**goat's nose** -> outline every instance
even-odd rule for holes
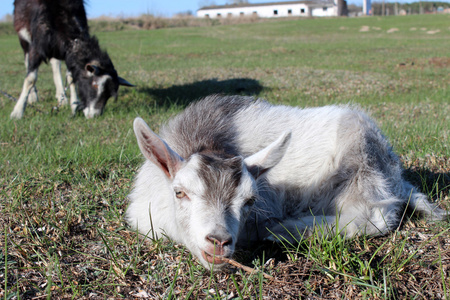
[[[206,240],[211,243],[222,248],[223,247],[232,243],[232,238],[231,236],[227,234],[218,235],[212,234],[210,234],[206,236]]]

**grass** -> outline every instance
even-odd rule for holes
[[[133,178],[142,161],[131,127],[134,117],[141,116],[154,129],[194,100],[213,93],[252,95],[265,98],[273,103],[300,106],[314,106],[338,103],[352,103],[360,106],[372,114],[390,139],[405,165],[407,178],[443,207],[449,209],[450,169],[450,97],[449,82],[450,15],[420,15],[400,17],[287,20],[225,26],[173,28],[150,31],[136,30],[96,32],[102,46],[107,49],[120,75],[135,84],[136,88],[121,88],[118,101],[108,103],[103,117],[88,121],[80,115],[72,118],[69,109],[51,112],[55,102],[51,71],[47,65],[41,65],[38,83],[40,102],[27,108],[24,119],[17,121],[8,119],[15,103],[0,94],[0,296],[4,299],[43,298],[62,299],[96,299],[145,297],[158,299],[295,298],[332,298],[385,299],[412,298],[449,299],[450,228],[448,223],[429,224],[419,219],[407,219],[399,230],[385,237],[346,240],[338,236],[323,237],[315,235],[298,244],[281,246],[267,244],[237,253],[236,260],[255,269],[251,274],[235,267],[215,274],[205,270],[187,250],[180,245],[158,240],[143,241],[135,232],[129,230],[122,218]],[[18,98],[24,77],[23,55],[16,36],[6,27],[1,27],[0,89]],[[273,276],[274,280],[264,279],[262,271]],[[390,28],[398,28],[397,32],[387,33]],[[370,31],[360,32],[365,25]]]

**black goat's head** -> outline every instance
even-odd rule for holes
[[[93,61],[85,65],[84,72],[84,76],[80,76],[77,81],[78,92],[80,100],[78,110],[82,110],[86,118],[91,118],[102,114],[105,106],[109,98],[113,97],[117,98],[119,85],[130,86],[134,86],[126,80],[118,76],[116,71],[113,67],[107,69],[103,67],[97,61]]]
[[[105,106],[109,98],[113,97],[117,98],[119,85],[128,86],[134,86],[123,78],[119,77],[109,56],[106,51],[101,50],[96,37],[93,36],[86,39],[77,39],[72,42],[72,46],[66,56],[66,63],[72,74],[74,81],[77,86],[79,99],[79,104],[76,110],[82,110],[86,118],[91,118],[102,114]]]

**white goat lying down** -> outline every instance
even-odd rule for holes
[[[148,237],[168,237],[186,246],[207,268],[220,269],[224,264],[223,258],[230,258],[237,246],[264,240],[299,240],[319,226],[323,232],[337,231],[349,238],[358,235],[382,235],[397,227],[406,206],[432,220],[442,220],[448,213],[427,201],[427,197],[402,178],[401,163],[374,122],[364,112],[345,106],[331,106],[304,109],[272,105],[262,100],[238,96],[210,96],[189,107],[162,127],[158,136],[138,117],[134,122],[134,129],[141,152],[147,159],[137,175],[134,187],[129,197],[130,204],[125,217],[132,227]]]

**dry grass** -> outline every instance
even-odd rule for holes
[[[265,22],[271,21],[270,20],[256,17],[257,16],[249,16],[237,18],[222,18],[218,19],[200,18],[193,16],[185,15],[187,16],[178,16],[171,18],[158,17],[145,14],[138,17],[128,18],[119,18],[101,17],[90,20],[90,26],[95,31],[111,31],[129,29],[153,30],[157,29],[181,27],[200,27],[224,25],[232,25]]]

